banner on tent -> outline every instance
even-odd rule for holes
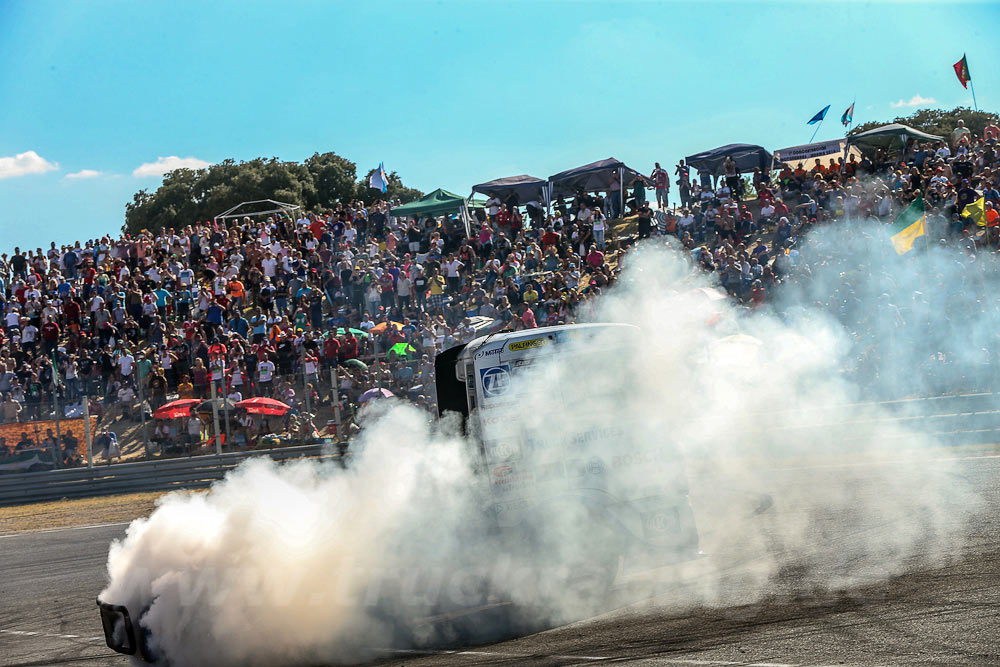
[[[810,159],[843,152],[845,140],[840,139],[836,140],[820,142],[786,148],[778,150],[774,153],[776,160],[791,164]]]

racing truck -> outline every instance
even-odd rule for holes
[[[616,583],[629,575],[700,558],[699,537],[689,499],[683,464],[667,434],[661,432],[643,433],[643,424],[620,424],[621,407],[635,400],[628,371],[616,367],[616,349],[641,345],[638,328],[622,324],[574,324],[488,334],[440,353],[435,357],[435,384],[439,417],[445,422],[458,418],[482,500],[482,518],[499,549],[539,549],[553,530],[546,517],[559,515],[561,526],[572,523],[571,548],[562,570],[560,588],[574,588],[580,600],[599,606]],[[106,641],[111,650],[157,662],[140,616],[145,612],[98,600]]]

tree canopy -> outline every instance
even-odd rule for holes
[[[1000,124],[1000,117],[996,113],[984,111],[978,111],[965,107],[958,107],[952,110],[932,109],[921,109],[905,117],[898,117],[889,121],[863,123],[853,128],[849,136],[864,132],[889,123],[900,123],[933,135],[948,137],[957,124],[958,120],[963,120],[967,128],[975,135],[981,137],[984,129],[990,123]]]
[[[124,232],[137,233],[144,229],[156,232],[164,228],[179,227],[198,221],[210,220],[214,216],[244,201],[271,199],[300,205],[309,210],[320,210],[333,207],[337,203],[359,199],[368,204],[379,199],[400,199],[403,203],[417,199],[424,194],[418,190],[405,187],[396,172],[389,173],[387,191],[384,195],[368,186],[371,170],[363,179],[358,179],[356,164],[332,152],[316,153],[301,163],[262,158],[241,162],[229,159],[202,169],[179,169],[166,174],[161,185],[153,192],[144,189],[136,193],[126,206]]]

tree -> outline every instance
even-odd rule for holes
[[[352,162],[341,157],[331,152],[321,154],[317,153],[305,161],[305,165],[312,177],[315,188],[315,200],[306,204],[310,206],[332,207],[338,202],[347,202],[353,199],[355,194],[354,182],[356,178],[356,165]]]
[[[948,138],[959,120],[963,120],[967,128],[977,137],[982,137],[983,130],[990,123],[1000,124],[1000,116],[994,112],[977,111],[964,107],[958,107],[952,110],[930,109],[921,109],[905,117],[898,117],[891,121],[883,122],[870,122],[859,125],[850,131],[850,136],[876,128],[889,123],[901,123],[923,132]]]
[[[400,200],[403,204],[418,199],[424,195],[422,191],[404,186],[396,171],[388,173],[386,193],[382,193],[378,190],[370,187],[370,179],[376,170],[372,168],[356,185],[356,197],[361,200],[367,205],[379,200]]]
[[[143,230],[155,232],[165,228],[179,228],[195,222],[206,221],[244,201],[271,199],[300,205],[309,210],[325,210],[358,198],[370,201],[369,192],[362,193],[357,180],[356,164],[332,152],[316,153],[302,163],[281,161],[276,158],[258,158],[244,162],[228,159],[203,169],[181,169],[166,174],[161,185],[153,193],[140,189],[126,205],[124,231],[135,234]],[[408,201],[419,197],[423,193],[404,187],[397,174],[390,175],[388,196]]]

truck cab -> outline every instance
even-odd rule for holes
[[[628,372],[614,370],[616,350],[642,344],[637,327],[621,324],[585,324],[556,326],[487,335],[439,354],[435,362],[439,415],[459,412],[477,472],[488,488],[488,515],[498,531],[516,531],[540,514],[572,505],[595,538],[617,545],[616,564],[623,574],[698,558],[698,536],[681,458],[666,433],[647,434],[641,424],[623,423],[618,408],[634,398]]]

